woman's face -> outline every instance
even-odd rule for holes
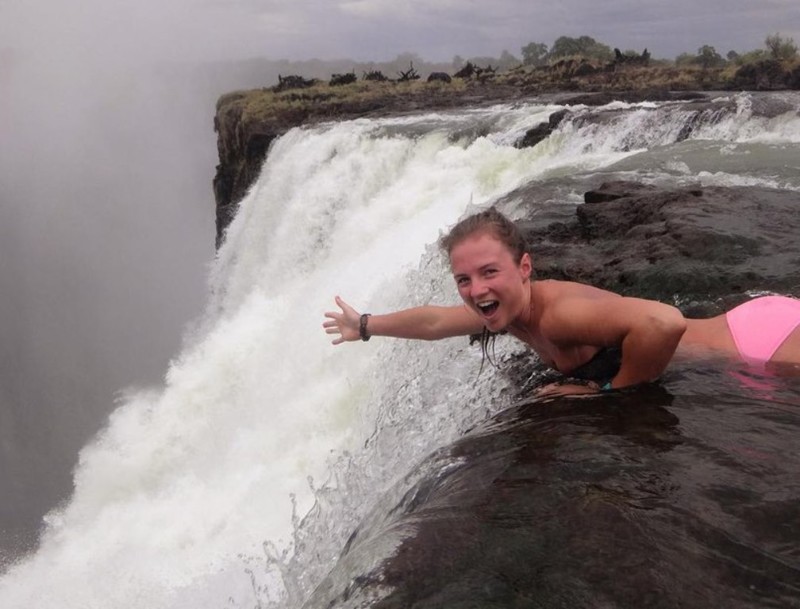
[[[450,254],[451,267],[459,293],[465,303],[476,312],[488,329],[495,332],[505,329],[520,315],[529,301],[528,281],[531,273],[531,262],[528,253],[524,254],[519,263],[515,262],[511,252],[506,245],[489,232],[480,232],[469,236],[452,247]]]

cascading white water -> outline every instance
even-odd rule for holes
[[[39,551],[8,570],[0,580],[0,607],[9,608],[103,609],[153,607],[246,606],[271,601],[293,607],[327,571],[342,540],[379,494],[410,465],[487,413],[474,407],[476,395],[497,397],[502,389],[487,373],[475,384],[481,356],[459,339],[429,345],[379,340],[333,348],[321,328],[322,313],[334,307],[333,296],[339,294],[360,310],[378,312],[425,302],[455,302],[444,263],[430,245],[472,205],[481,206],[531,180],[606,167],[650,146],[667,144],[674,130],[647,131],[654,113],[642,105],[620,120],[575,129],[570,121],[536,148],[518,149],[511,145],[530,127],[547,119],[556,106],[527,105],[392,119],[360,120],[291,131],[274,144],[259,180],[243,201],[214,267],[208,312],[191,344],[170,366],[163,390],[133,394],[122,401],[103,432],[81,452],[72,500],[49,515]],[[274,561],[262,566],[262,542],[269,542]],[[796,130],[797,120],[787,117],[781,125]],[[473,125],[480,124],[489,135],[476,136]],[[734,120],[743,125],[754,119],[740,114]],[[314,506],[315,511],[302,523],[298,520]]]

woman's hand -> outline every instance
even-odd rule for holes
[[[360,321],[360,316],[358,312],[345,302],[339,296],[335,296],[335,302],[340,308],[342,312],[327,312],[323,315],[330,320],[324,322],[323,325],[327,334],[339,334],[339,336],[332,341],[332,344],[337,345],[345,342],[356,341],[360,339],[359,327]]]
[[[596,383],[592,383],[588,385],[568,384],[551,383],[538,389],[535,393],[535,397],[552,397],[574,395],[588,395],[597,394],[601,392]]]

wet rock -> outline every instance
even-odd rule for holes
[[[548,137],[559,125],[564,118],[568,114],[568,110],[561,110],[550,115],[547,123],[542,123],[528,130],[525,135],[515,146],[521,148],[532,147]]]
[[[564,96],[556,103],[572,105],[601,106],[617,101],[628,103],[639,103],[647,101],[659,102],[666,101],[681,101],[702,100],[708,98],[705,94],[693,91],[672,91],[661,89],[647,89],[635,91],[606,91],[594,93],[587,93],[579,95]]]
[[[617,292],[668,301],[678,294],[685,299],[698,298],[707,299],[743,296],[746,290],[771,290],[793,294],[800,286],[800,206],[795,192],[758,187],[690,187],[661,188],[633,182],[614,181],[585,192],[585,204],[543,203],[531,200],[529,217],[520,224],[532,249],[537,277],[573,280],[600,286]],[[525,197],[524,191],[515,195]]]
[[[428,75],[427,82],[436,82],[451,83],[452,79],[448,73],[442,72],[433,72]]]
[[[656,386],[638,391],[586,400],[527,401],[500,413],[453,444],[434,453],[380,501],[373,514],[353,534],[335,568],[303,607],[307,609],[369,606],[376,609],[497,607],[594,609],[736,607],[797,606],[800,581],[795,541],[800,533],[800,508],[797,485],[791,483],[798,460],[793,451],[790,466],[775,458],[772,468],[752,467],[735,442],[749,435],[752,422],[742,418],[719,434],[715,426],[697,425],[715,412],[706,403],[683,409],[669,392]],[[760,435],[759,454],[771,454],[772,439]]]

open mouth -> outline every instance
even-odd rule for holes
[[[499,305],[499,301],[484,301],[476,304],[478,308],[484,316],[489,317],[498,309]]]

